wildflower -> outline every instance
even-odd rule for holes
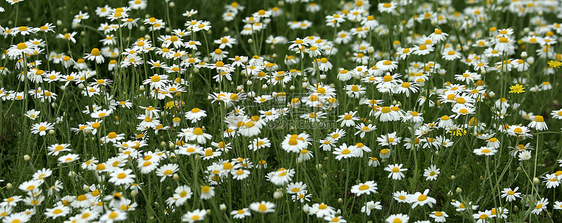
[[[494,217],[491,213],[490,211],[478,211],[478,213],[474,214],[473,215],[474,219],[477,219],[476,223],[483,223],[488,222],[490,218]]]
[[[275,204],[270,202],[264,201],[260,202],[255,202],[250,204],[250,209],[254,211],[262,214],[274,212]]]
[[[120,210],[113,210],[107,212],[103,215],[100,217],[100,221],[106,222],[108,223],[112,223],[116,221],[123,221],[127,219],[126,212],[124,212]]]
[[[405,214],[392,214],[394,215],[390,215],[386,220],[387,223],[405,222],[403,223],[405,223],[409,221],[409,216]]]
[[[20,184],[18,188],[23,191],[26,192],[30,192],[36,189],[39,189],[39,185],[40,187],[44,181],[42,180],[29,180],[31,181],[22,182],[24,183]]]
[[[379,3],[378,6],[378,11],[382,13],[393,13],[395,10],[397,6],[398,5],[394,2],[391,2],[387,3]]]
[[[54,124],[52,123],[45,122],[41,122],[39,123],[33,124],[31,129],[31,133],[36,134],[40,134],[38,135],[43,136],[47,134],[47,131],[55,129],[54,128]]]
[[[491,156],[495,154],[498,150],[494,148],[484,147],[482,147],[478,149],[474,149],[473,151],[476,155],[480,155]]]
[[[60,163],[71,163],[77,160],[79,160],[79,155],[77,154],[68,154],[63,156],[62,156],[57,159]]]
[[[295,173],[295,170],[293,169],[289,169],[281,168],[276,171],[271,172],[266,175],[267,180],[278,186],[283,185],[291,181]]]
[[[231,215],[233,215],[233,218],[236,219],[245,219],[243,218],[251,216],[250,210],[247,208],[244,208],[234,211],[231,212]]]
[[[519,94],[525,92],[523,86],[519,84],[515,84],[517,85],[510,86],[510,90],[509,93],[514,93]]]
[[[207,212],[206,210],[198,209],[193,211],[188,212],[182,216],[182,222],[188,222],[192,223],[196,221],[200,221],[204,220],[205,215],[206,217]]]
[[[436,211],[432,212],[429,216],[434,219],[435,222],[446,222],[446,218],[449,217],[445,212],[439,211]]]
[[[336,214],[336,212],[334,208],[323,203],[316,203],[311,206],[310,208],[310,212],[308,212],[312,215],[316,215],[316,217],[321,218],[325,217],[326,216],[331,216]]]
[[[424,170],[424,174],[423,174],[427,181],[432,180],[432,181],[437,179],[438,175],[440,174],[440,170],[434,165],[431,165],[431,166]]]
[[[413,203],[412,208],[413,209],[417,206],[423,206],[426,204],[428,204],[431,208],[436,202],[436,200],[434,198],[427,196],[429,189],[426,189],[423,193],[417,192],[414,194],[408,195],[407,198],[409,201],[409,203]]]
[[[293,202],[300,201],[301,203],[308,202],[310,201],[310,197],[313,195],[307,193],[306,191],[301,191],[303,192],[300,192],[291,196]]]
[[[548,63],[549,66],[553,68],[557,68],[561,66],[562,66],[562,62],[560,61],[550,60]]]
[[[546,209],[549,202],[547,198],[541,198],[536,204],[534,209],[530,212],[533,214],[534,214],[538,215],[542,213],[542,211]]]
[[[201,199],[207,200],[210,199],[215,196],[215,194],[214,187],[209,186],[205,185],[206,186],[201,187]]]
[[[382,204],[381,206],[380,202],[369,201],[368,203],[367,201],[361,209],[361,212],[367,214],[369,217],[370,215],[372,210],[382,210]]]
[[[121,170],[123,169],[117,169],[112,173],[110,175],[111,178],[109,180],[110,183],[113,183],[118,186],[121,185],[128,185],[134,182],[135,175],[131,173],[133,172],[133,171],[129,169]]]
[[[15,213],[5,217],[2,220],[2,222],[9,223],[18,223],[18,222],[22,223],[30,221],[31,217],[31,215],[28,215],[24,212],[18,212],[20,213]],[[16,3],[21,1],[15,1]]]
[[[537,115],[533,118],[535,119],[530,123],[528,125],[529,128],[533,128],[539,131],[549,130],[544,120],[543,116],[539,115]]]
[[[91,54],[86,54],[86,56],[84,58],[88,60],[94,61],[98,64],[100,64],[104,62],[104,58],[101,54],[98,48],[93,48],[90,53]]]
[[[177,164],[167,164],[162,166],[156,171],[156,175],[162,177],[160,181],[161,182],[162,182],[167,178],[165,177],[170,177],[176,172],[179,170],[179,165]]]
[[[76,43],[76,39],[75,41],[74,36],[78,33],[76,32],[71,32],[73,33],[58,34],[57,37],[58,38],[70,41],[73,43]]]
[[[343,158],[348,159],[346,158],[355,157],[357,153],[356,152],[355,150],[359,149],[355,146],[350,146],[348,147],[346,143],[343,143],[339,148],[335,148],[335,151],[332,153],[336,155],[335,159],[337,160],[341,160]]]
[[[55,207],[50,209],[48,208],[46,209],[45,214],[48,218],[52,218],[55,219],[59,217],[63,217],[67,215],[70,211],[70,210],[68,207],[64,206],[57,206]]]
[[[384,170],[390,172],[388,178],[392,178],[394,180],[400,180],[405,177],[404,173],[401,172],[406,171],[407,171],[407,168],[402,168],[403,164],[392,164],[384,168]]]
[[[357,196],[361,196],[362,194],[366,194],[368,195],[372,193],[377,193],[377,184],[373,181],[367,181],[367,182],[352,186],[351,191],[351,193],[353,193],[357,195]]]

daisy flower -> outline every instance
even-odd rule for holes
[[[49,130],[53,130],[54,128],[54,124],[52,123],[45,122],[41,122],[39,123],[33,124],[31,129],[31,133],[36,134],[40,134],[38,135],[42,136],[46,135]]]
[[[334,208],[323,203],[315,203],[310,208],[309,213],[312,215],[316,215],[316,217],[321,218],[325,217],[326,216],[332,216],[336,214],[336,212]]]
[[[177,164],[166,164],[157,169],[156,174],[158,176],[162,177],[160,181],[161,182],[163,182],[167,177],[171,177],[173,174],[179,170],[179,165]]]
[[[432,181],[437,179],[438,175],[440,174],[440,170],[434,165],[431,165],[431,166],[424,170],[424,174],[423,174],[427,181],[433,180]]]
[[[232,215],[234,219],[243,219],[247,217],[251,216],[250,210],[247,208],[241,208],[243,209],[236,210],[231,212],[231,216]]]
[[[294,183],[289,183],[286,188],[286,192],[289,194],[298,194],[296,193],[306,192],[306,189],[307,185],[302,182],[296,182]]]
[[[533,128],[537,130],[537,131],[541,131],[548,130],[548,128],[544,120],[543,116],[539,115],[536,115],[531,123],[528,124],[528,125],[529,128]]]
[[[484,147],[480,147],[482,148],[474,149],[473,151],[476,155],[480,155],[491,156],[495,154],[498,150],[494,148]]]
[[[201,199],[207,200],[213,198],[215,194],[214,187],[208,186],[205,186],[201,187]]]
[[[177,206],[179,206],[183,205],[186,201],[192,197],[193,193],[190,187],[186,185],[182,185],[184,186],[179,186],[175,189],[173,197],[172,202],[166,202],[169,204],[173,203],[174,204]]]
[[[182,222],[188,222],[192,223],[198,221],[202,221],[206,215],[207,213],[207,211],[203,209],[199,209],[192,211],[188,212],[182,216]]]
[[[407,168],[402,168],[403,164],[392,164],[384,168],[384,170],[390,172],[388,178],[391,178],[395,180],[400,180],[405,177],[404,173],[401,172],[406,171],[407,171]]]
[[[367,182],[352,186],[351,191],[351,193],[353,193],[357,195],[357,196],[361,196],[362,194],[366,194],[368,195],[372,193],[377,193],[377,184],[373,181],[367,181]]]
[[[250,208],[251,210],[262,214],[274,212],[275,204],[270,202],[264,201],[260,202],[255,202],[250,204]]]
[[[339,160],[354,157],[357,155],[356,150],[359,149],[355,146],[350,146],[348,147],[346,143],[343,143],[339,148],[335,148],[335,151],[333,151],[333,154],[336,155],[335,159],[339,161]]]
[[[118,210],[113,210],[107,212],[103,215],[100,217],[100,221],[108,223],[112,223],[116,221],[123,221],[127,219],[127,217],[126,212],[125,212]]]
[[[538,215],[542,213],[542,211],[546,209],[549,202],[547,198],[541,198],[536,204],[534,209],[530,212],[533,214],[534,214]]]
[[[62,156],[57,159],[58,162],[63,163],[71,163],[77,160],[79,160],[79,155],[77,154],[69,154]]]
[[[68,147],[71,145],[69,144],[54,144],[47,147],[48,152],[49,150],[48,155],[54,156],[58,156],[60,152],[71,151]]]
[[[49,218],[55,219],[59,217],[64,217],[70,212],[70,208],[69,208],[65,206],[57,206],[53,208],[49,209],[48,207],[45,212],[45,215]]]
[[[426,204],[427,204],[432,208],[434,203],[436,203],[436,199],[433,198],[426,195],[429,193],[429,189],[426,189],[423,193],[417,192],[415,194],[411,194],[407,196],[407,198],[410,202],[408,203],[413,203],[412,208],[413,209],[418,206],[423,206]]]
[[[381,206],[380,202],[369,201],[368,203],[367,201],[361,209],[361,212],[367,214],[369,217],[371,213],[371,211],[376,209],[377,210],[382,210],[382,204]]]
[[[36,189],[39,189],[39,185],[40,187],[44,181],[42,180],[29,180],[31,181],[22,182],[24,183],[20,184],[18,188],[23,191],[26,192],[30,192]]]
[[[295,169],[289,169],[281,168],[276,171],[271,172],[266,175],[267,180],[271,182],[276,185],[280,186],[285,184],[291,181],[295,173]]]
[[[40,113],[40,111],[37,111],[33,109],[28,111],[27,111],[25,115],[26,116],[31,119],[34,120],[36,120],[36,117],[37,119]]]
[[[434,219],[435,222],[446,222],[446,218],[449,217],[445,212],[441,211],[433,211],[429,216]]]
[[[409,216],[405,214],[392,214],[394,215],[390,215],[385,221],[388,223],[404,222],[404,223],[409,221]]]
[[[117,169],[109,175],[111,177],[108,182],[113,183],[117,186],[122,185],[128,185],[134,182],[135,175],[131,173],[133,172],[133,171],[129,169]]]

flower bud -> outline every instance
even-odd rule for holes
[[[274,199],[278,199],[277,200],[282,198],[283,197],[283,193],[280,191],[275,191],[273,195]]]
[[[174,181],[178,181],[180,177],[179,176],[177,173],[175,173],[172,178]]]
[[[220,203],[219,208],[221,211],[226,211],[227,210],[227,206],[225,204],[221,204]]]
[[[138,194],[139,193],[135,190],[132,190],[130,193],[130,194],[132,197],[136,197]]]
[[[303,210],[307,215],[309,212],[310,208],[308,204],[306,204],[303,206]]]
[[[27,155],[24,155],[23,159],[24,157],[24,161],[26,161],[26,162],[30,160],[31,157],[30,156],[26,154]]]
[[[456,193],[459,194],[463,192],[462,188],[458,187],[456,189]]]

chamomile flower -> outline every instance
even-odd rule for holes
[[[386,217],[386,223],[406,222],[410,221],[409,220],[409,216],[405,214],[392,214],[394,215],[390,215],[387,219]]]
[[[133,171],[129,169],[117,169],[109,175],[111,177],[108,182],[113,183],[118,186],[121,185],[128,185],[134,182],[135,175],[131,173],[133,172]]]
[[[249,208],[253,211],[257,212],[261,214],[270,213],[275,211],[274,209],[276,205],[273,203],[265,201],[261,201],[263,202],[257,202],[251,203]]]
[[[250,210],[247,208],[241,208],[243,209],[236,210],[231,212],[232,217],[235,219],[243,219],[247,217],[251,216]]]
[[[546,209],[549,202],[547,198],[541,198],[540,200],[536,202],[535,207],[531,212],[533,214],[539,215],[540,214]]]
[[[402,168],[403,164],[392,164],[384,168],[384,170],[390,172],[388,176],[388,178],[392,178],[394,180],[400,180],[405,177],[404,173],[401,172],[407,171],[407,168]]]
[[[429,192],[429,189],[426,189],[423,193],[417,192],[414,194],[410,194],[407,198],[410,202],[408,203],[413,203],[412,208],[413,209],[418,206],[423,206],[426,204],[431,207],[436,203],[436,200],[434,198],[427,196]]]
[[[39,134],[39,136],[43,136],[46,135],[49,130],[53,130],[54,129],[54,125],[53,123],[45,122],[41,122],[39,123],[33,124],[31,129],[31,133],[35,134]]]
[[[439,174],[440,174],[440,170],[434,165],[431,165],[431,166],[424,170],[424,174],[423,174],[427,181],[431,181],[436,180]]]
[[[207,213],[207,211],[206,210],[198,209],[196,210],[187,212],[187,213],[182,216],[182,222],[187,222],[192,223],[198,221],[203,221]]]
[[[360,195],[366,194],[368,195],[372,193],[377,193],[377,184],[373,181],[367,181],[367,182],[352,186],[351,191],[351,193],[353,193],[357,195],[358,196],[362,196]]]

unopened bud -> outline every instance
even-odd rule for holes
[[[220,204],[219,209],[222,211],[226,211],[227,210],[227,206],[224,204]]]
[[[539,178],[535,177],[533,179],[533,184],[535,184],[535,185],[540,183],[540,182]]]
[[[26,154],[27,155],[24,155],[23,159],[24,157],[24,161],[26,161],[26,162],[30,160],[31,157],[30,156]]]
[[[274,199],[281,199],[283,197],[283,193],[280,191],[275,191],[273,195]]]

